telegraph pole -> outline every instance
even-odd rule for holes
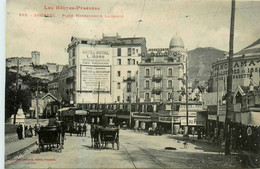
[[[231,138],[230,126],[231,118],[228,116],[231,115],[231,104],[232,106],[231,99],[232,86],[233,64],[233,49],[234,33],[234,29],[235,11],[235,0],[232,0],[231,15],[230,33],[229,48],[228,68],[227,87],[227,91],[226,108],[225,127],[225,155],[229,155],[230,153],[230,136]]]
[[[39,86],[38,85],[39,83],[37,79],[37,85],[36,98],[36,106],[37,120],[37,126],[39,123],[39,115],[38,106],[39,108],[38,101],[38,92],[39,92],[38,90]],[[47,112],[46,113],[47,115]]]
[[[173,115],[174,101],[174,85],[172,88],[172,96],[171,94],[172,100],[172,105],[171,110],[172,108],[171,117],[171,135],[173,135]]]
[[[186,64],[185,62],[186,66],[186,74],[185,72],[186,76],[186,85],[185,83],[186,87],[186,119],[187,129],[187,133],[186,133],[188,136],[188,76],[187,72],[188,74],[187,65],[188,55],[186,58]]]
[[[216,126],[218,131],[216,132],[219,133],[219,71],[218,58],[217,60],[217,68],[216,66],[217,70],[217,120],[216,118],[217,121]]]
[[[98,83],[98,103],[97,110],[99,110],[99,99],[100,87],[100,80]]]
[[[19,69],[19,58],[17,61],[17,66],[16,81],[15,96],[14,111],[14,119],[13,124],[17,123],[16,122],[16,118],[17,110],[18,106],[17,101],[18,85],[18,81]]]

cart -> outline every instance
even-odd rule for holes
[[[117,149],[118,151],[120,147],[119,140],[119,129],[117,128],[105,128],[101,126],[97,126],[91,129],[92,147],[94,141],[94,147],[100,149],[100,151],[102,147],[103,147],[107,148],[108,144],[112,144],[112,148],[114,149],[114,144],[117,144]]]
[[[39,141],[38,147],[39,153],[45,150],[45,148],[47,149],[51,149],[55,148],[59,150],[59,152],[62,152],[63,144],[64,141],[62,137],[62,133],[59,127],[55,126],[44,126],[46,127],[41,127],[38,133],[38,143]]]

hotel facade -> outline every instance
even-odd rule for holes
[[[122,38],[118,35],[114,36],[103,36],[102,39],[85,39],[72,37],[71,42],[68,47],[69,61],[67,82],[69,87],[69,95],[72,104],[93,103],[118,103],[129,102],[134,96],[133,94],[137,95],[137,84],[138,65],[141,61],[142,54],[146,52],[146,42],[145,38]]]

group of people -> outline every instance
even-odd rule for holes
[[[34,128],[33,129],[30,125],[29,127],[26,125],[25,124],[23,128],[23,125],[19,123],[19,125],[16,130],[16,131],[18,135],[18,139],[20,140],[25,138],[23,137],[30,137],[34,136],[32,135],[37,136],[38,130],[39,132],[40,125],[35,124]]]
[[[86,122],[85,124],[84,122],[83,126],[79,123],[77,126],[77,136],[84,136],[82,135],[86,136],[87,128]]]

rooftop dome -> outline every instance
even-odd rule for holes
[[[182,38],[177,34],[173,37],[171,38],[173,39],[171,39],[169,47],[170,49],[175,48],[183,48],[184,50],[184,44]]]

